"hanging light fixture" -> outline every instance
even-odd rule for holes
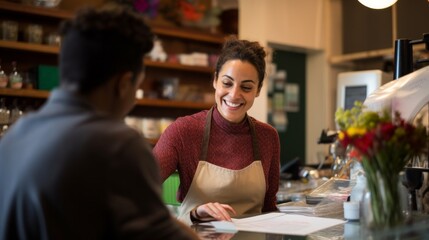
[[[395,2],[396,4],[397,0],[358,0],[360,3],[367,7],[375,9],[383,9],[392,6]]]

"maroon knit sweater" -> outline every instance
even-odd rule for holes
[[[168,178],[171,174],[178,170],[180,178],[180,184],[178,194],[178,201],[182,202],[188,191],[192,182],[199,160],[206,117],[208,110],[203,111],[189,116],[179,118],[167,128],[160,138],[153,150],[155,157],[158,161],[160,166],[163,181]],[[251,164],[253,159],[252,141],[248,122],[244,121],[241,123],[231,123],[224,119],[215,108],[213,112],[213,117],[211,129],[211,133],[206,161],[225,168],[236,170],[242,169]],[[276,211],[276,194],[278,190],[279,184],[280,150],[279,139],[277,131],[269,125],[251,118],[254,123],[263,167],[266,181],[266,193],[262,212]]]

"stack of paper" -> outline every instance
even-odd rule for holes
[[[343,217],[343,201],[333,201],[325,200],[320,203],[316,205],[308,204],[303,201],[299,202],[290,202],[277,205],[280,212],[287,213],[296,214],[309,216],[326,217]]]
[[[236,230],[240,231],[255,232],[269,233],[289,235],[293,235],[304,236],[323,229],[331,227],[336,225],[345,223],[345,221],[337,219],[305,216],[301,215],[278,213],[269,213],[252,217],[239,219],[233,219],[232,223],[235,225]],[[223,231],[219,228],[224,228],[225,224],[218,224],[218,222],[212,222],[212,225],[219,231]],[[231,225],[229,223],[226,230],[233,231]]]

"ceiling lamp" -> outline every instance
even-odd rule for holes
[[[358,0],[360,3],[367,7],[374,9],[383,9],[392,6],[395,2],[396,4],[397,0]]]

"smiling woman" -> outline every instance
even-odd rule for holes
[[[217,109],[224,118],[229,121],[235,123],[241,122],[245,117],[247,112],[253,104],[254,100],[259,94],[257,72],[254,66],[248,62],[245,62],[241,60],[229,60],[222,67],[218,78],[213,81],[213,85],[215,89],[215,98],[217,106]]]
[[[265,59],[266,54],[263,48],[256,42],[251,42],[244,40],[240,41],[234,38],[230,38],[226,42],[223,48],[215,69],[215,78],[213,84],[215,90],[215,97],[217,109],[226,120],[237,123],[242,121],[246,115],[247,111],[252,107],[254,100],[259,94],[265,74]]]
[[[180,185],[178,195],[178,200],[181,204],[179,218],[189,224],[193,221],[218,220],[231,220],[231,216],[239,216],[245,214],[255,214],[277,210],[276,205],[276,193],[278,189],[280,149],[278,135],[275,129],[269,125],[258,121],[247,114],[259,94],[265,74],[265,50],[256,42],[250,42],[246,40],[239,40],[233,37],[227,40],[217,61],[213,82],[216,104],[211,109],[178,119],[165,130],[154,148],[153,152],[159,163],[163,180],[167,179],[170,175],[178,171],[180,179]]]

